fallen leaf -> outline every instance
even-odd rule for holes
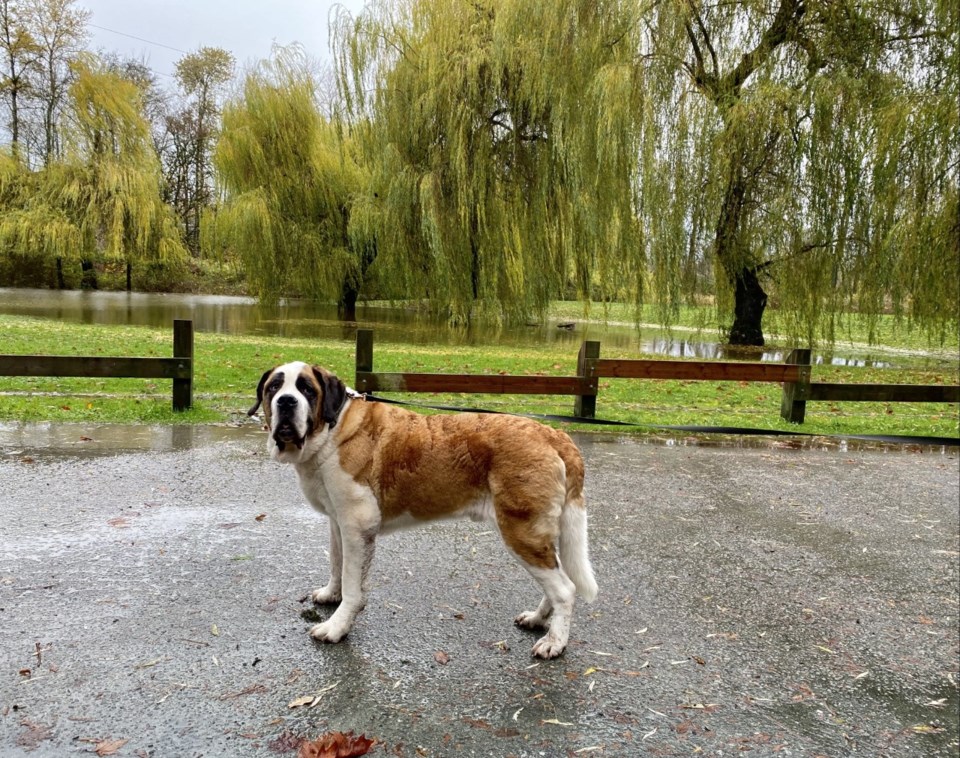
[[[51,727],[46,725],[33,723],[27,719],[20,720],[20,726],[24,727],[26,731],[22,732],[17,738],[16,743],[19,746],[29,750],[35,749],[40,742],[52,739],[52,731]]]
[[[305,706],[312,708],[317,706],[321,701],[325,694],[338,686],[340,681],[338,681],[312,694],[299,697],[287,704],[290,709]]]
[[[919,734],[934,734],[943,732],[944,728],[931,724],[917,724],[911,727],[912,731]]]
[[[165,659],[161,657],[150,661],[138,664],[133,668],[140,669],[148,668],[158,664]]]
[[[563,722],[556,719],[548,719],[544,720],[541,720],[541,724],[549,724],[565,726],[573,726],[574,724],[570,722]]]
[[[442,651],[438,651],[434,653],[434,659],[438,664],[442,665],[446,665],[450,660],[449,655]]]
[[[262,513],[260,514],[259,514],[255,517],[255,521],[262,522],[267,517],[267,513]]]
[[[362,735],[354,736],[352,731],[347,733],[337,732],[330,732],[315,740],[303,742],[298,749],[297,758],[351,758],[366,755],[377,742]]]
[[[97,743],[95,747],[95,752],[97,756],[106,756],[113,755],[130,740],[126,739],[120,739],[116,740],[106,739]]]
[[[214,636],[218,636],[220,635],[220,631],[217,625],[218,624],[212,624],[210,630],[212,635]]]
[[[269,691],[269,688],[265,685],[261,683],[256,683],[236,692],[223,695],[219,698],[222,701],[236,698],[247,695],[264,693]]]

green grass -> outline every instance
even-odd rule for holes
[[[194,408],[186,413],[172,412],[170,380],[0,377],[0,420],[144,423],[220,423],[241,421],[253,401],[257,381],[264,370],[287,360],[304,360],[325,365],[351,384],[354,376],[354,344],[345,341],[196,334]],[[647,424],[737,426],[827,434],[891,434],[957,437],[960,429],[957,405],[945,404],[873,403],[809,403],[806,423],[798,427],[779,419],[780,388],[777,384],[602,379],[597,404],[597,417]],[[384,371],[574,375],[577,355],[568,347],[493,347],[375,344],[375,370]],[[1,315],[2,353],[29,354],[171,356],[172,332],[142,327],[81,325]],[[519,412],[570,415],[573,403],[571,396],[395,395],[401,399],[432,404],[451,404]],[[813,381],[869,383],[958,384],[960,370],[903,370],[814,366]],[[604,358],[629,358],[637,355],[604,347]]]

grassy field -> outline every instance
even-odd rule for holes
[[[242,421],[253,400],[257,381],[265,369],[288,360],[304,360],[325,365],[352,384],[354,373],[354,345],[345,341],[196,334],[195,408],[176,414],[171,409],[171,383],[164,380],[0,377],[0,421],[114,422],[127,423],[225,423]],[[602,380],[597,405],[597,417],[648,424],[734,426],[828,434],[891,434],[957,437],[960,430],[958,406],[947,404],[862,403],[812,403],[807,406],[807,422],[799,427],[780,420],[780,385],[739,382]],[[529,347],[519,348],[376,344],[375,369],[384,371],[574,375],[577,355],[567,347]],[[172,332],[142,327],[118,327],[69,324],[47,320],[0,316],[0,352],[18,354],[111,355],[171,356]],[[402,399],[433,404],[454,404],[508,411],[570,415],[574,401],[569,397],[472,395],[397,395]],[[813,382],[955,384],[960,380],[958,368],[932,371],[814,366]],[[604,347],[604,358],[638,357]]]

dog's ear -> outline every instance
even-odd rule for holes
[[[249,416],[253,416],[261,405],[263,397],[263,390],[268,378],[273,372],[274,369],[268,369],[262,376],[257,387],[257,399],[255,404],[248,410],[247,415]]]
[[[323,397],[320,412],[321,419],[328,424],[330,428],[335,426],[347,397],[345,384],[338,377],[318,366],[313,366],[312,370],[323,391]]]

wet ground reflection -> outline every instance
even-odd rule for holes
[[[0,458],[53,460],[81,457],[98,457],[137,452],[178,452],[222,444],[235,445],[247,452],[262,450],[266,441],[259,423],[252,421],[241,425],[154,425],[0,422]],[[907,445],[865,441],[840,437],[807,436],[787,437],[655,432],[633,435],[605,432],[572,432],[572,436],[581,448],[600,446],[660,445],[671,447],[688,447],[815,450],[843,452],[854,451],[955,453],[957,449],[940,446]]]

